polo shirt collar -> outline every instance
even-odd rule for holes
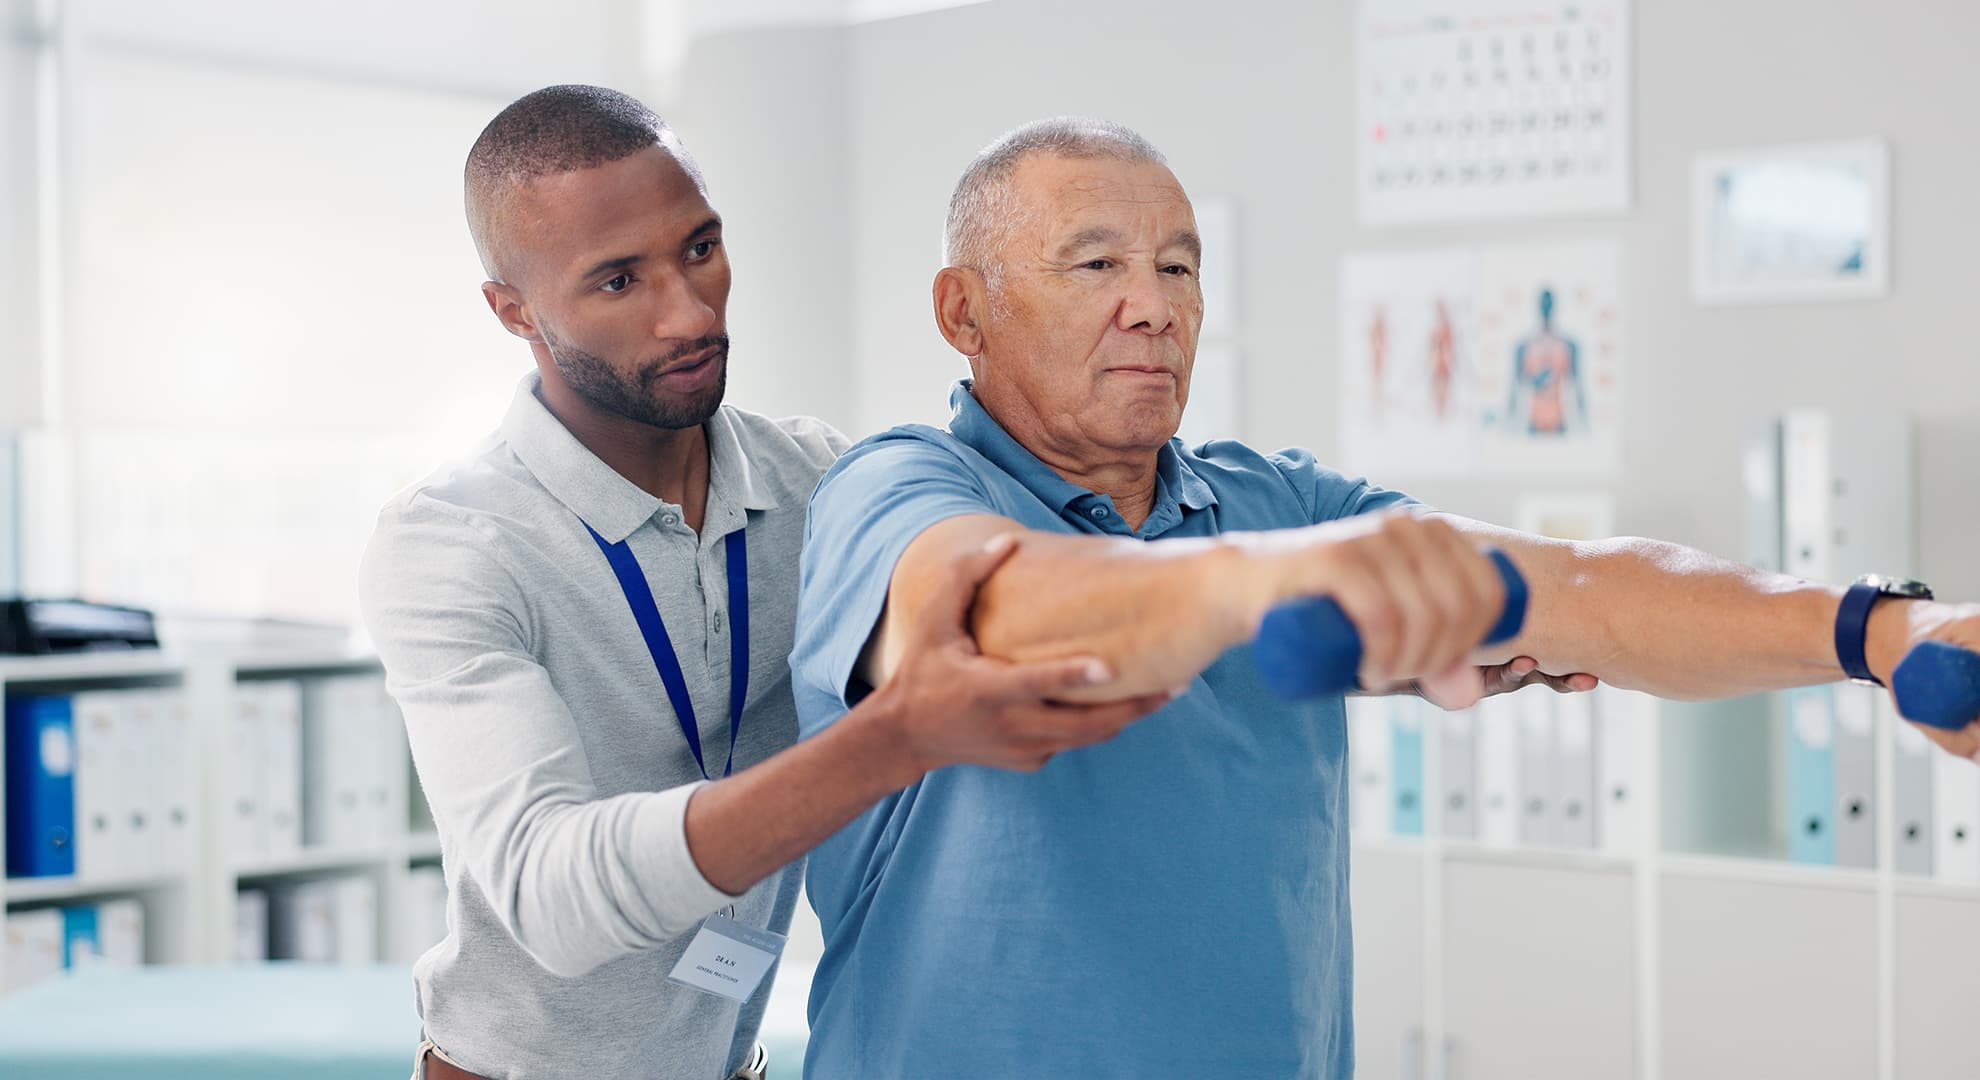
[[[538,396],[541,375],[532,371],[520,382],[501,426],[501,435],[545,489],[608,542],[621,542],[669,504],[641,489],[591,452],[551,413]],[[778,498],[744,456],[733,411],[723,407],[704,424],[710,456],[710,485],[705,520],[718,521],[727,510],[767,510],[777,508]]]
[[[957,381],[951,393],[951,433],[1009,475],[1057,513],[1064,515],[1073,503],[1096,499],[1094,492],[1067,481],[1006,432],[973,396],[971,378]],[[1190,468],[1179,452],[1180,442],[1173,438],[1157,452],[1157,500],[1141,530],[1144,535],[1158,535],[1180,521],[1182,510],[1203,510],[1217,501],[1208,484]]]

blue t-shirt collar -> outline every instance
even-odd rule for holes
[[[1007,433],[973,396],[971,379],[963,378],[953,386],[950,402],[953,412],[948,430],[956,437],[1020,483],[1037,498],[1063,516],[1074,506],[1110,505],[1112,500],[1065,480]],[[1191,469],[1180,452],[1181,442],[1173,438],[1158,451],[1156,499],[1149,516],[1137,533],[1143,536],[1157,536],[1180,524],[1186,511],[1201,511],[1218,502],[1208,484]]]

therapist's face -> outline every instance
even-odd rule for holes
[[[546,382],[555,378],[596,409],[656,427],[683,428],[701,424],[720,404],[725,390],[728,343],[724,311],[732,279],[722,243],[722,224],[693,173],[665,146],[656,146],[603,165],[543,177],[530,183],[507,218],[517,268],[509,285],[522,297],[517,317],[526,324]]]
[[[1002,249],[1002,287],[991,286],[976,369],[978,398],[1024,443],[1075,458],[1107,459],[1151,454],[1175,434],[1185,404],[1203,306],[1198,274],[1200,251],[1191,204],[1170,170],[1159,164],[1035,155],[1020,161],[1012,179],[1022,210]]]

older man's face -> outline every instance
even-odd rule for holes
[[[1203,304],[1198,275],[1200,251],[1191,204],[1170,170],[1157,164],[1035,155],[1020,163],[1013,180],[1025,211],[1003,250],[1004,281],[985,329],[978,381],[1000,397],[1013,393],[1028,404],[1041,435],[1071,454],[1153,451],[1175,434],[1186,399]]]

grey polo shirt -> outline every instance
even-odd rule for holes
[[[588,451],[542,406],[534,373],[521,384],[500,430],[470,457],[403,492],[383,509],[359,574],[362,612],[406,722],[417,772],[439,830],[448,894],[448,937],[418,960],[413,973],[426,1035],[463,1067],[491,1077],[718,1078],[739,1066],[756,1035],[770,981],[744,1006],[665,981],[704,916],[732,902],[742,922],[785,932],[801,880],[795,864],[734,898],[701,876],[684,841],[684,807],[701,777],[621,589],[585,522],[609,542],[627,541],[645,574],[687,679],[710,774],[718,777],[729,746],[730,648],[724,537],[747,524],[750,675],[734,766],[739,771],[793,744],[797,731],[789,668],[800,549],[809,494],[847,441],[824,423],[806,418],[775,421],[726,406],[706,423],[712,474],[701,534],[684,524],[680,508],[647,494]]]

